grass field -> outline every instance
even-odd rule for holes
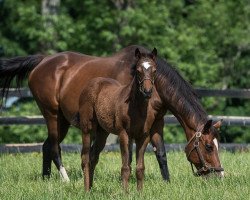
[[[42,156],[40,153],[24,154],[4,154],[0,155],[0,200],[11,199],[11,200],[20,199],[51,199],[107,199],[175,199],[220,199],[231,200],[239,199],[241,200],[250,198],[250,153],[236,153],[222,152],[220,155],[223,165],[226,171],[225,173],[226,177],[222,180],[214,177],[208,180],[195,177],[192,175],[190,166],[183,152],[172,152],[168,154],[169,166],[171,177],[171,183],[166,183],[162,181],[157,162],[153,154],[147,152],[145,160],[146,170],[144,189],[141,193],[136,191],[135,164],[133,161],[133,174],[130,180],[130,189],[128,194],[123,191],[120,184],[120,171],[121,161],[119,153],[101,153],[100,161],[97,166],[93,190],[89,193],[85,193],[83,187],[83,179],[80,164],[80,154],[63,154],[63,158],[65,166],[70,176],[71,182],[67,183],[62,182],[54,166],[52,170],[52,178],[48,181],[41,180],[41,172]]]

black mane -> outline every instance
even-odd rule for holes
[[[183,78],[176,69],[171,66],[165,61],[162,59],[158,59],[157,62],[158,69],[156,75],[156,85],[157,89],[169,103],[170,109],[174,114],[174,110],[187,118],[194,118],[197,123],[200,122],[204,123],[207,119],[207,115],[205,111],[199,101],[198,96],[193,88],[190,83],[183,79]]]

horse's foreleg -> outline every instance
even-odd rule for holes
[[[131,138],[129,141],[129,160],[130,174],[132,170],[131,166],[133,155],[133,141]]]
[[[144,160],[144,155],[147,145],[149,142],[150,141],[150,137],[149,136],[147,137],[143,137],[139,139],[136,140],[136,170],[137,186],[137,190],[141,190],[143,187],[144,173],[145,169]]]
[[[151,142],[160,168],[162,176],[165,181],[169,181],[169,172],[168,168],[166,152],[163,139],[163,132],[164,120],[162,119],[163,120],[156,121],[153,125],[151,129]]]
[[[123,188],[127,191],[128,191],[128,182],[130,175],[131,171],[130,173],[129,158],[129,138],[126,131],[122,131],[119,135],[120,139],[120,145],[122,161],[121,174]]]
[[[91,145],[90,158],[90,187],[92,187],[93,183],[94,171],[97,164],[99,160],[99,156],[101,152],[105,146],[107,137],[108,137],[109,133],[107,132],[99,126],[98,127],[96,133],[96,138],[92,146]]]
[[[83,132],[85,133],[82,134],[82,143],[83,145],[81,154],[82,162],[82,168],[84,176],[84,183],[85,191],[89,191],[90,189],[90,151],[91,139],[89,131],[88,133]]]

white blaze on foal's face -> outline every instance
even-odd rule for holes
[[[150,63],[145,61],[145,62],[142,63],[142,66],[146,69],[150,68],[151,67]]]

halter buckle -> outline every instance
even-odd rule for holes
[[[200,138],[202,134],[200,131],[197,131],[196,134],[195,138],[196,136],[196,138]]]

